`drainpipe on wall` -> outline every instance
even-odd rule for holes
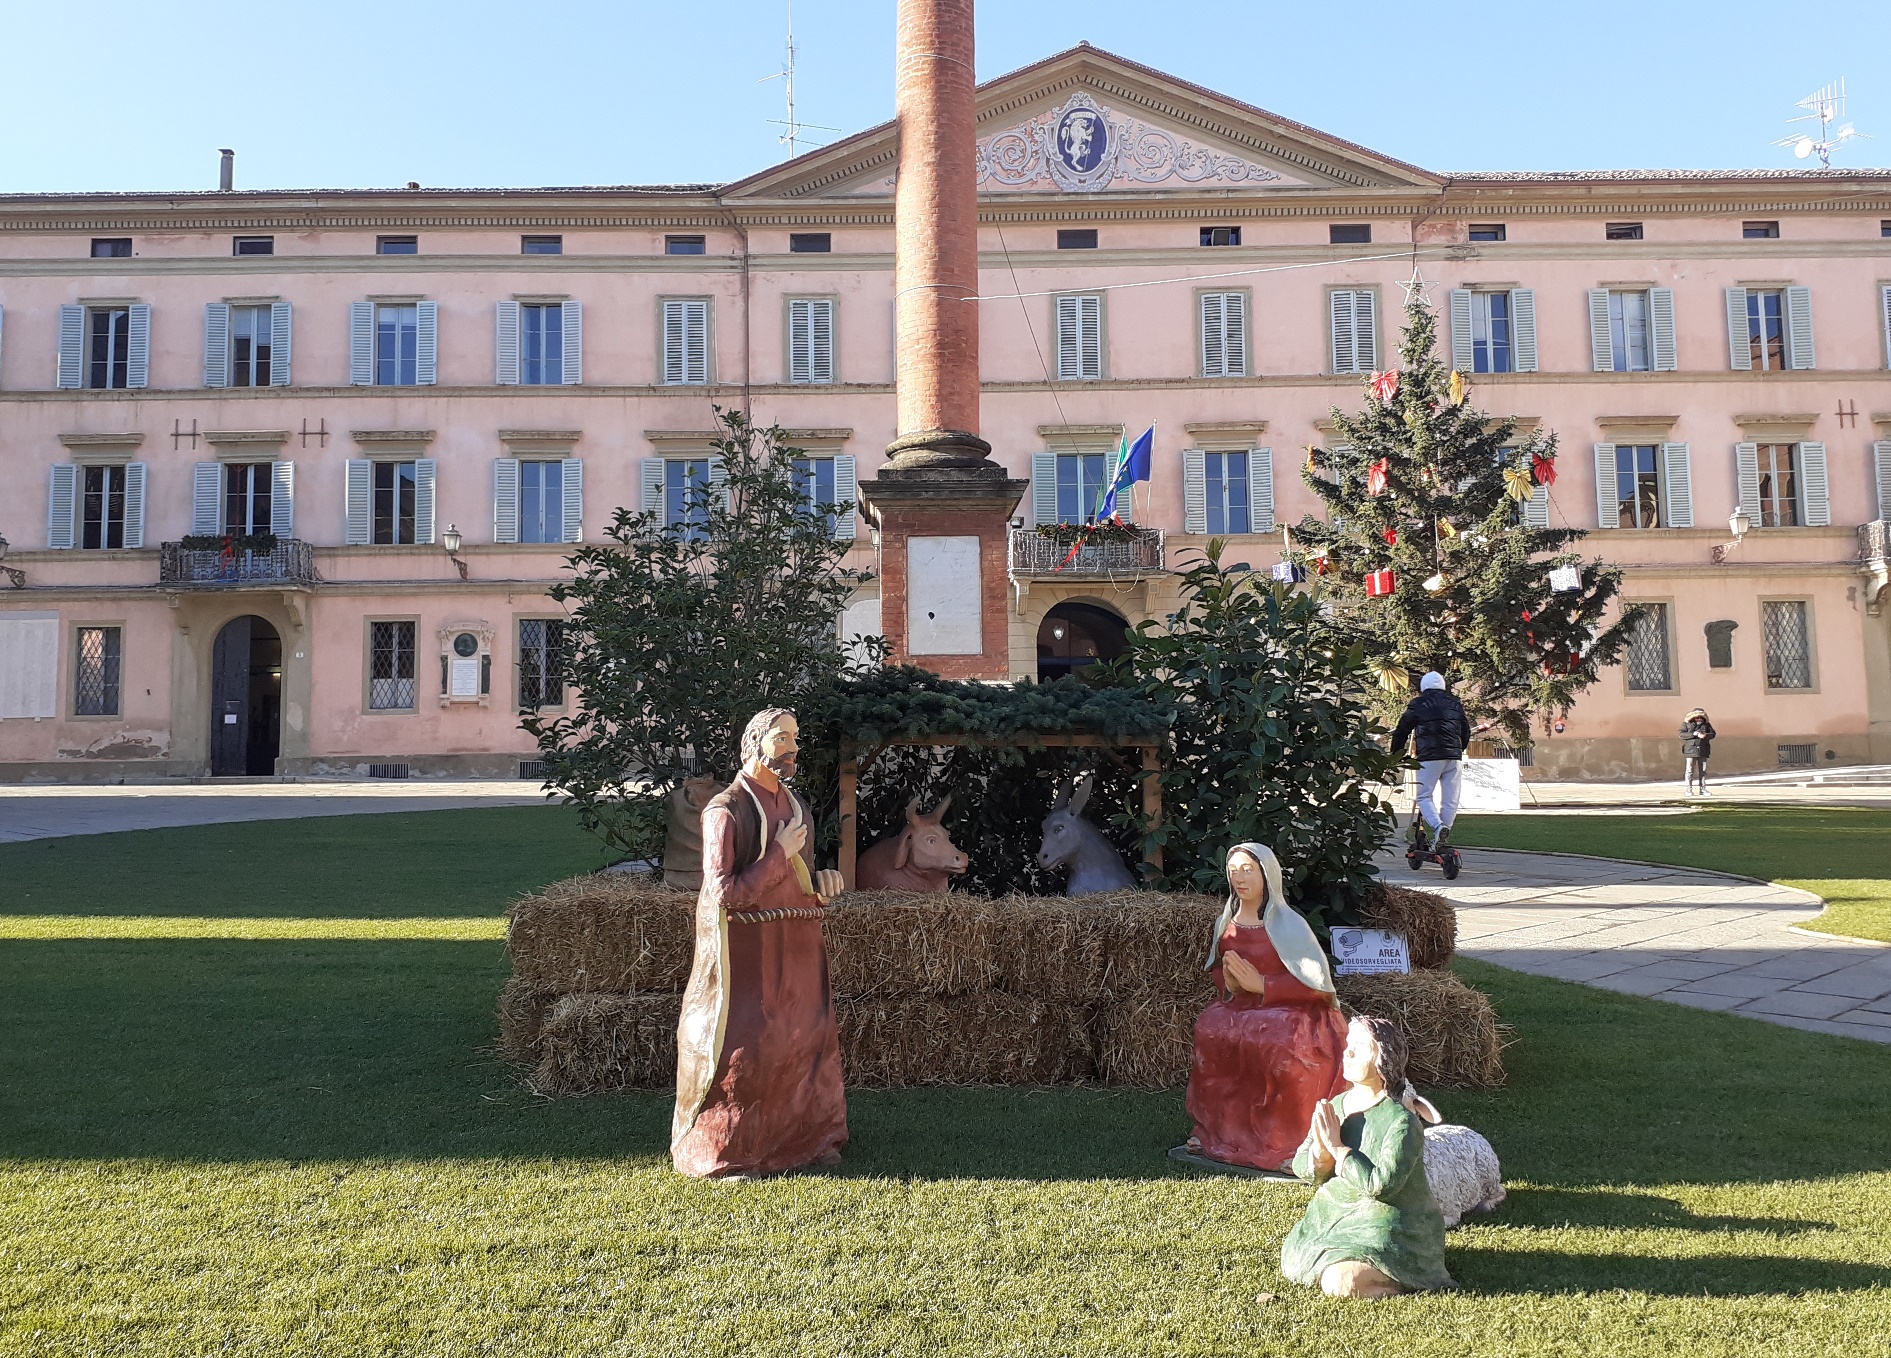
[[[740,241],[741,275],[742,355],[742,412],[744,417],[752,420],[751,397],[751,295],[750,242],[747,229],[718,193],[714,198]]]

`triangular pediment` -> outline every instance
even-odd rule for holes
[[[979,88],[979,179],[981,195],[1143,194],[1207,189],[1294,193],[1439,187],[1441,177],[1086,45],[986,83]],[[898,127],[891,121],[763,172],[727,189],[725,197],[752,199],[891,198],[898,164]]]

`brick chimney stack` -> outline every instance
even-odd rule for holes
[[[979,303],[978,253],[977,120],[972,0],[899,0],[897,48],[897,115],[900,151],[896,196],[896,352],[898,435],[888,448],[889,462],[858,491],[867,519],[878,531],[881,626],[896,662],[912,661],[952,678],[1007,678],[1010,673],[1007,558],[1009,519],[1029,482],[1011,479],[980,436]]]

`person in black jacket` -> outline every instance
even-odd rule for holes
[[[1694,795],[1698,786],[1698,795],[1709,795],[1705,780],[1706,766],[1711,753],[1711,743],[1717,734],[1704,709],[1696,708],[1686,714],[1680,731],[1688,795]]]
[[[1412,843],[1422,851],[1429,847],[1426,832],[1430,832],[1432,843],[1445,843],[1459,806],[1461,762],[1471,736],[1471,727],[1461,702],[1446,691],[1444,677],[1435,670],[1422,677],[1419,695],[1409,704],[1392,735],[1391,746],[1395,753],[1402,753],[1409,738],[1413,741],[1419,765]]]

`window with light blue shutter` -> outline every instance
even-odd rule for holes
[[[583,460],[578,458],[567,458],[562,461],[563,502],[562,507],[563,542],[576,543],[583,540]]]
[[[147,388],[149,373],[151,310],[150,304],[135,303],[128,306],[128,336],[125,386],[131,389]]]
[[[1666,507],[1666,526],[1676,528],[1690,528],[1694,527],[1691,491],[1691,471],[1689,445],[1685,443],[1667,443],[1662,446],[1663,497]]]
[[[494,459],[493,494],[493,530],[495,543],[510,544],[519,541],[520,460],[512,458]]]
[[[1058,462],[1056,454],[1047,452],[1032,453],[1031,490],[1032,520],[1033,526],[1059,523],[1058,508],[1057,479]]]
[[[1245,451],[1207,451],[1203,453],[1206,532],[1212,536],[1253,532],[1249,453]]]
[[[272,351],[269,369],[269,385],[274,386],[291,386],[291,371],[293,324],[292,303],[279,301],[270,305],[270,316]]]
[[[1747,289],[1740,287],[1730,287],[1725,290],[1725,306],[1728,336],[1730,369],[1743,371],[1752,369],[1752,353],[1748,331],[1748,308]]]
[[[1876,515],[1878,519],[1891,520],[1891,440],[1878,440],[1872,446],[1874,483],[1876,494]]]
[[[1798,370],[1812,369],[1816,367],[1810,287],[1795,285],[1784,289],[1788,367]]]
[[[1738,504],[1747,515],[1755,528],[1763,525],[1763,513],[1761,501],[1758,444],[1754,442],[1739,442],[1734,445],[1736,464],[1736,492]]]
[[[667,459],[659,457],[641,459],[640,494],[640,511],[644,513],[661,513],[666,511],[665,499]]]
[[[72,549],[75,545],[75,531],[79,468],[72,464],[53,464],[50,475],[47,545],[49,549]]]
[[[855,455],[839,454],[834,457],[836,503],[847,507],[836,517],[835,539],[852,542],[857,536],[858,515],[857,504],[857,463]]]
[[[86,307],[74,304],[61,304],[58,311],[56,387],[74,390],[83,386],[85,377],[84,346],[86,327]]]
[[[415,480],[414,515],[414,543],[419,544],[432,544],[435,540],[435,525],[437,460],[432,459],[418,459],[413,463]]]
[[[1508,294],[1512,334],[1512,371],[1523,373],[1535,373],[1538,368],[1537,334],[1534,290],[1529,288],[1513,288]]]
[[[272,493],[270,510],[271,532],[279,538],[291,538],[294,534],[295,464],[291,461],[276,461],[271,466]]]
[[[424,300],[415,306],[417,330],[415,385],[435,385],[437,380],[438,326],[438,303]]]
[[[539,386],[564,384],[565,346],[564,303],[531,303],[520,306],[519,363],[519,381],[522,385]]]
[[[1587,292],[1592,359],[1592,370],[1598,372],[1616,371],[1613,330],[1612,303],[1613,294],[1607,288],[1593,288]]]
[[[565,460],[522,459],[517,462],[517,526],[513,541],[529,543],[554,543],[566,541]]]
[[[1463,373],[1474,371],[1474,358],[1472,333],[1473,315],[1473,294],[1467,289],[1451,289],[1448,299],[1450,319],[1452,362],[1453,368]]]
[[[582,303],[568,299],[561,304],[562,332],[562,375],[561,380],[563,385],[578,385],[582,383],[583,330],[582,317]]]
[[[222,464],[214,462],[198,462],[193,466],[191,531],[193,535],[219,535],[223,528],[222,502],[224,478]]]
[[[1184,532],[1198,535],[1208,533],[1208,519],[1206,485],[1206,453],[1199,449],[1183,450]]]
[[[1329,319],[1330,359],[1332,370],[1335,374],[1368,373],[1377,368],[1376,327],[1376,295],[1371,289],[1338,289],[1329,293]]]
[[[1274,496],[1274,473],[1272,448],[1254,449],[1249,456],[1250,522],[1252,533],[1271,533],[1276,527]]]
[[[366,545],[372,541],[374,486],[374,465],[369,459],[348,459],[345,464],[344,527],[344,544],[349,545]]]
[[[1654,371],[1676,371],[1678,367],[1678,354],[1674,297],[1673,289],[1656,287],[1648,290],[1649,322],[1652,352],[1652,366]]]
[[[376,308],[374,302],[358,301],[350,303],[349,348],[351,385],[372,385],[376,383],[376,353],[377,341]]]
[[[1830,526],[1831,514],[1827,466],[1827,451],[1824,442],[1807,442],[1798,444],[1798,470],[1801,522],[1808,526]]]
[[[520,380],[520,339],[522,308],[520,303],[508,300],[496,303],[495,324],[495,385],[517,385]]]
[[[203,385],[207,388],[221,388],[229,385],[231,307],[226,303],[216,302],[205,305],[203,368]]]
[[[1531,528],[1545,529],[1549,527],[1549,494],[1547,486],[1539,485],[1534,487],[1529,498],[1522,507],[1522,515],[1524,523]]]
[[[1620,501],[1618,497],[1616,444],[1611,443],[1596,443],[1594,447],[1594,476],[1599,528],[1612,529],[1621,527]]]

